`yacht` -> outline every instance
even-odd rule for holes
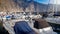
[[[58,31],[60,31],[60,16],[58,16],[56,15],[52,13],[47,16],[49,17],[43,18],[52,26],[53,30]]]

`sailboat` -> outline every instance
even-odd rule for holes
[[[48,14],[48,17],[47,18],[43,18],[52,26],[53,30],[57,31],[55,30],[60,31],[60,26],[59,28],[60,24],[60,17],[59,16],[55,17],[57,16],[54,16],[55,12],[54,10],[54,6],[53,4],[53,9],[52,13]],[[56,1],[56,9],[55,7],[57,13],[57,0]]]

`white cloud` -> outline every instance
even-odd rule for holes
[[[50,3],[53,4],[60,4],[60,0],[50,0]]]

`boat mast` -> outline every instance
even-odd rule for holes
[[[50,7],[50,0],[48,2],[48,6],[46,10],[47,12],[47,14],[48,14],[50,10],[49,11]],[[47,9],[48,9],[49,10],[47,10]]]
[[[54,8],[54,4],[53,5],[53,9],[52,13],[54,14],[55,13]],[[54,1],[52,2],[54,3]]]
[[[55,0],[53,0],[53,4],[51,10],[52,8],[52,12],[54,15],[55,12],[54,1]]]
[[[56,13],[57,11],[57,1],[59,0],[56,0]]]
[[[57,2],[58,0],[55,1],[56,2],[56,5],[55,8],[53,3],[53,13],[56,13],[57,11]],[[53,1],[53,2],[54,2],[54,1]]]
[[[45,12],[47,13],[45,14],[49,14],[50,10],[50,0],[48,0],[47,7]]]

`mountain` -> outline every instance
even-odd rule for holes
[[[3,12],[24,12],[25,11],[25,12],[34,12],[35,11],[35,12],[53,12],[54,11],[56,12],[56,11],[60,11],[60,5],[55,5],[55,4],[42,4],[42,3],[38,3],[39,2],[33,1],[33,0],[29,0],[29,1],[28,0],[0,0],[0,13],[2,10]],[[56,10],[56,7],[57,7],[57,10]],[[53,6],[55,7],[53,8]],[[54,9],[54,10],[53,10]]]
[[[39,2],[34,2],[36,5],[36,11],[39,12],[46,12],[48,8],[48,5],[47,4],[37,3]]]

